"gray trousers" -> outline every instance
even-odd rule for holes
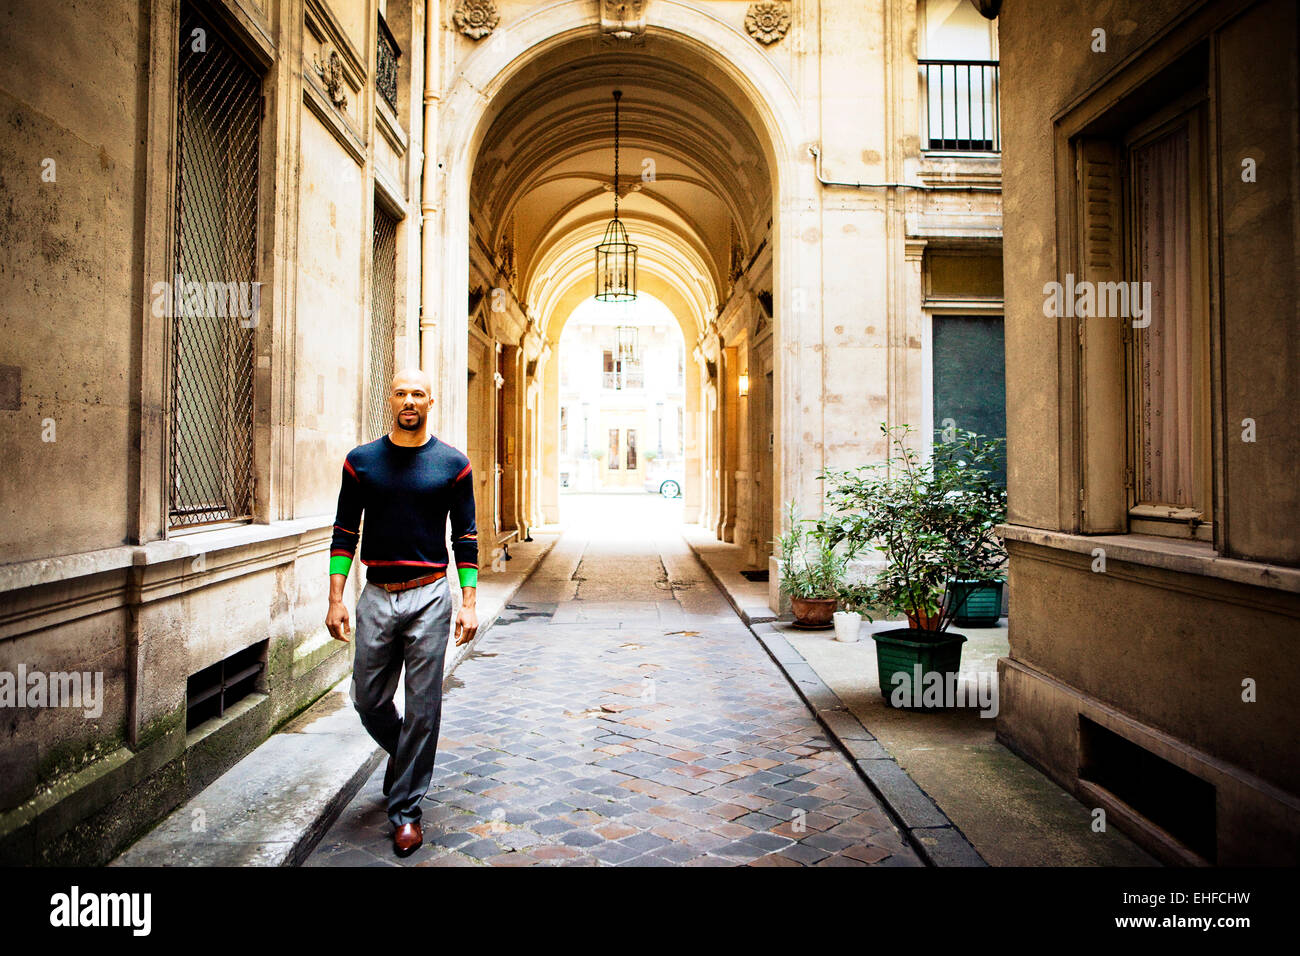
[[[395,827],[421,820],[421,803],[431,782],[440,724],[444,659],[450,631],[452,599],[447,576],[431,584],[394,593],[367,582],[356,607],[355,653],[351,697],[365,728],[379,745],[394,757],[395,777],[388,799],[388,817]],[[393,700],[403,665],[405,669],[405,716],[399,716]]]

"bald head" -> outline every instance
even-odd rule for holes
[[[432,383],[428,374],[419,368],[407,368],[400,371],[394,376],[390,393],[390,404],[393,416],[394,428],[390,436],[394,442],[401,444],[422,444],[427,436],[426,424],[431,404]]]
[[[431,378],[426,372],[418,368],[406,368],[396,373],[392,382],[394,390],[401,384],[408,388],[417,387],[422,388],[426,395],[431,394],[432,388]]]

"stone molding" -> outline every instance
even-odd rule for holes
[[[1150,535],[1083,535],[1005,523],[995,530],[1005,542],[1038,546],[1047,549],[1082,555],[1085,568],[1097,548],[1104,549],[1107,562],[1124,562],[1179,574],[1196,575],[1283,592],[1300,593],[1300,569],[1221,556],[1207,544]]]

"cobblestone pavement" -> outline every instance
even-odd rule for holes
[[[812,866],[921,865],[843,755],[829,744],[817,722],[697,563],[686,544],[672,530],[681,506],[652,496],[583,496],[585,522],[565,522],[568,530],[470,656],[458,666],[446,694],[437,765],[423,815],[425,846],[405,860],[395,857],[381,794],[382,764],[323,839],[305,865],[561,865]]]

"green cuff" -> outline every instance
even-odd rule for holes
[[[329,572],[331,575],[336,574],[348,575],[352,562],[352,558],[345,555],[332,555],[329,564]]]
[[[477,587],[477,581],[478,569],[473,567],[458,567],[458,572],[461,587]]]

